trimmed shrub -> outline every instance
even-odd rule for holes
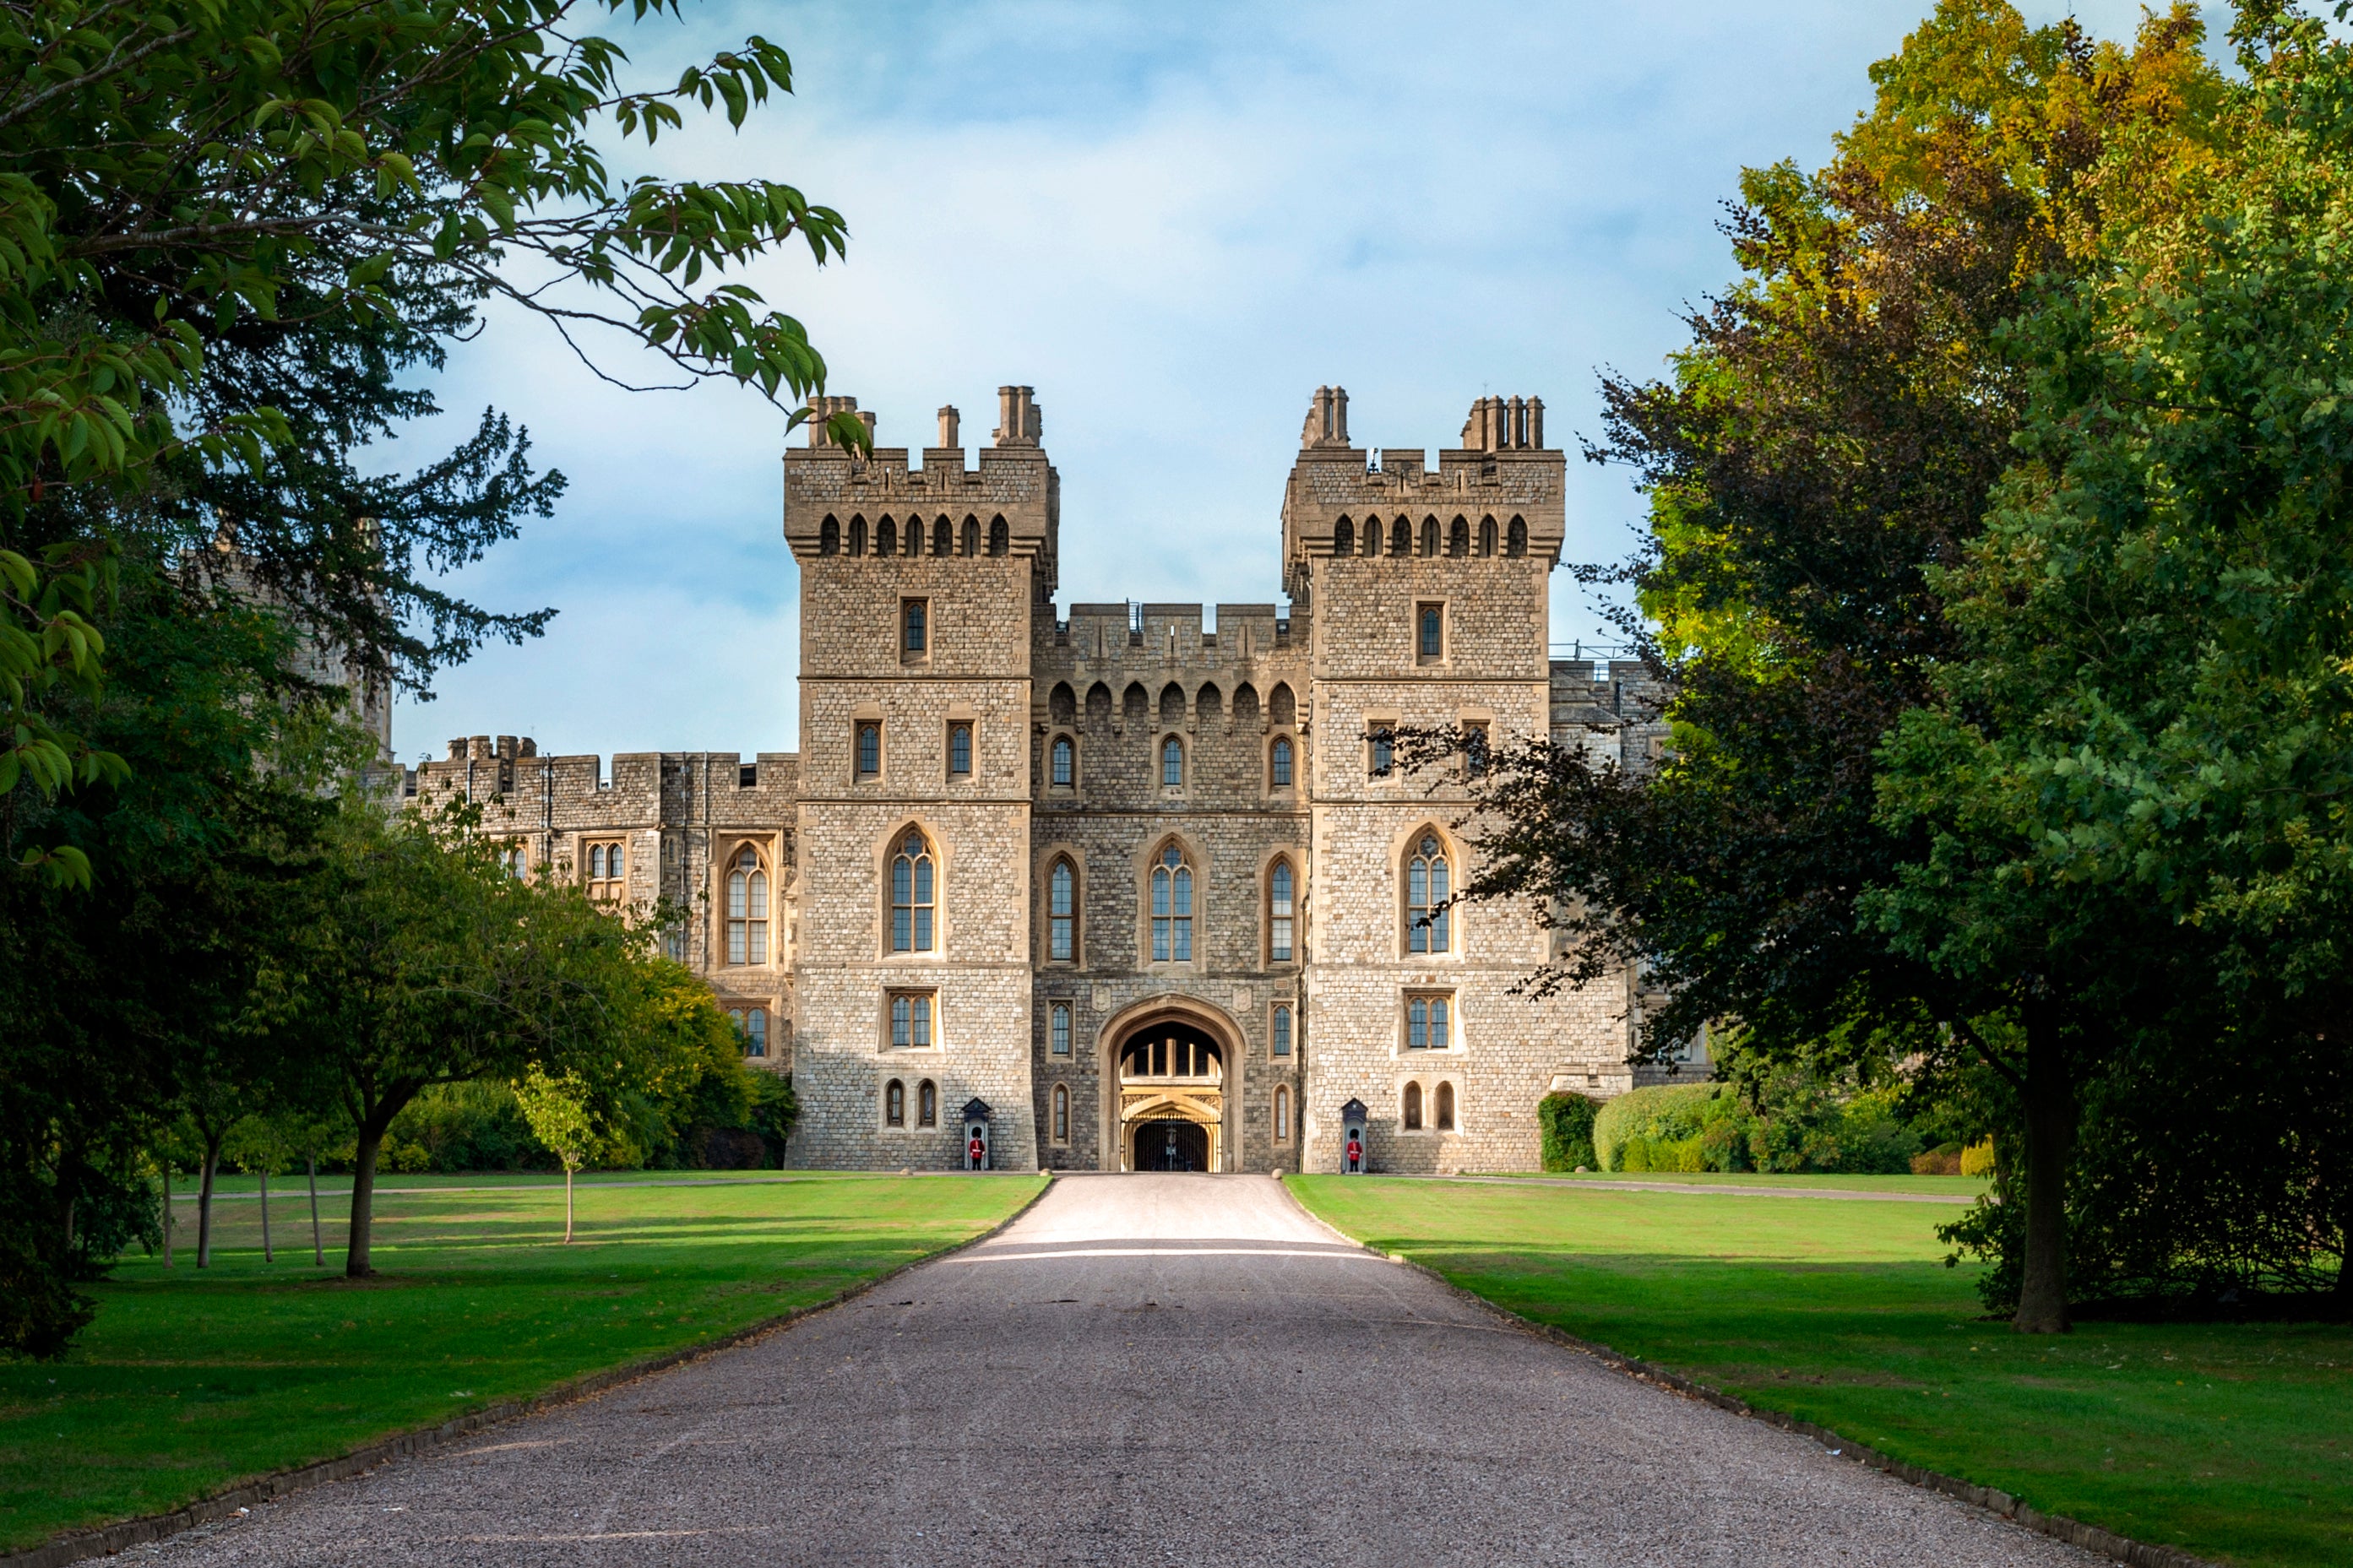
[[[1603,1170],[1631,1169],[1622,1163],[1628,1140],[1638,1133],[1648,1142],[1672,1142],[1699,1134],[1705,1121],[1737,1109],[1728,1096],[1710,1113],[1701,1110],[1704,1103],[1716,1101],[1723,1086],[1708,1083],[1647,1087],[1631,1090],[1603,1104],[1596,1117],[1592,1137],[1599,1163]],[[1641,1169],[1657,1168],[1648,1163]]]
[[[1674,1144],[1674,1170],[1690,1173],[1709,1170],[1703,1146],[1704,1135],[1683,1140]]]
[[[1989,1137],[1960,1151],[1957,1167],[1957,1173],[1967,1176],[1984,1176],[1992,1174],[1996,1167],[1993,1141]]]
[[[1910,1163],[1912,1173],[1919,1175],[1962,1175],[1962,1147],[1956,1143],[1948,1143],[1914,1155]]]
[[[1538,1114],[1543,1170],[1549,1172],[1566,1172],[1599,1164],[1593,1139],[1595,1121],[1600,1107],[1597,1101],[1582,1094],[1562,1091],[1548,1094],[1539,1102]]]
[[[1620,1146],[1616,1165],[1612,1168],[1628,1172],[1647,1172],[1651,1169],[1650,1142],[1639,1133],[1626,1139]]]

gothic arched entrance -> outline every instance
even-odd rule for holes
[[[1222,1171],[1230,1163],[1226,1111],[1238,1076],[1225,1021],[1201,1009],[1174,1004],[1150,1009],[1107,1032],[1106,1150],[1116,1153],[1105,1167],[1129,1171]]]

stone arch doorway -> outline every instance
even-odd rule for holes
[[[1217,1009],[1187,999],[1163,998],[1116,1016],[1103,1033],[1103,1169],[1125,1171],[1222,1171],[1237,1168],[1230,1108],[1238,1101],[1242,1058],[1238,1029]]]

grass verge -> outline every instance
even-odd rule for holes
[[[1945,1216],[1929,1205],[1795,1199],[1764,1203],[1673,1194],[1586,1193],[1572,1187],[1309,1176],[1290,1183],[1312,1211],[1366,1245],[1405,1256],[1508,1310],[1838,1432],[1903,1460],[2014,1494],[2035,1508],[2248,1568],[2314,1568],[2353,1559],[2353,1331],[2340,1325],[2083,1325],[2064,1339],[2030,1339],[1981,1317],[1969,1268],[1946,1269],[1933,1229]]]
[[[329,1227],[327,1269],[311,1267],[307,1204],[271,1202],[278,1262],[261,1261],[258,1203],[219,1204],[214,1267],[193,1268],[194,1217],[184,1204],[176,1268],[134,1258],[98,1289],[100,1314],[61,1364],[0,1363],[0,1551],[33,1545],[59,1532],[172,1510],[250,1477],[339,1455],[370,1441],[510,1399],[528,1398],[575,1377],[693,1345],[814,1302],[996,1226],[1038,1191],[1038,1178],[948,1179],[795,1174],[724,1185],[582,1184],[575,1244],[563,1246],[561,1184],[498,1182],[491,1191],[409,1191],[379,1197],[375,1279],[341,1279],[340,1226]]]

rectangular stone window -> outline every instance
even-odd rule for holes
[[[902,601],[901,616],[901,648],[902,660],[920,660],[927,657],[929,642],[928,600],[921,598],[909,598]]]
[[[586,886],[592,898],[606,900],[617,900],[624,897],[626,886],[627,851],[623,842],[611,840],[590,840],[584,847]]]
[[[880,776],[881,724],[879,721],[859,721],[855,729],[854,750],[854,763],[856,776],[860,779],[871,779]]]
[[[1050,1050],[1052,1055],[1068,1058],[1071,1053],[1071,1009],[1068,1004],[1057,1003],[1051,1006],[1050,1016]]]
[[[1394,720],[1376,719],[1367,721],[1367,766],[1369,776],[1385,779],[1394,772]]]
[[[1293,1053],[1293,1019],[1292,1008],[1286,1005],[1278,1005],[1273,1008],[1271,1029],[1271,1054],[1278,1058],[1289,1058]]]
[[[890,1047],[898,1049],[920,1049],[932,1047],[935,1043],[935,993],[929,991],[892,991],[888,996]]]
[[[948,729],[948,773],[954,777],[969,777],[973,771],[973,724],[966,721],[950,722]]]
[[[1491,727],[1486,721],[1472,721],[1462,725],[1464,739],[1464,765],[1466,776],[1476,778],[1484,776],[1489,770],[1491,752]]]
[[[1451,992],[1408,993],[1407,1001],[1407,1050],[1449,1050],[1451,1047],[1453,1003]]]

